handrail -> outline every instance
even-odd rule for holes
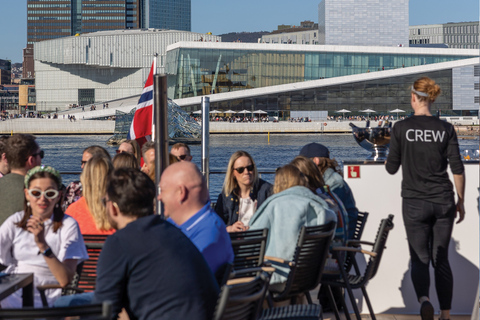
[[[259,174],[275,174],[276,170],[277,169],[268,168],[267,169],[263,169],[257,170]],[[81,171],[60,171],[60,174],[63,175],[80,175],[81,173]],[[226,170],[222,170],[216,169],[218,170],[210,170],[209,174],[226,174]]]

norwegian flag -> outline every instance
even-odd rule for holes
[[[153,76],[155,72],[156,68],[156,64],[154,59],[147,79],[142,93],[137,105],[133,120],[132,121],[129,132],[126,139],[137,140],[141,146],[146,140],[149,140],[152,133],[152,125],[153,117],[152,119],[153,107]]]

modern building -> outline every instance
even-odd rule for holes
[[[27,52],[24,52],[24,77],[34,77],[32,48],[34,43],[42,41],[99,31],[148,28],[156,28],[191,31],[191,0],[112,0],[106,1],[84,0],[27,0]]]
[[[440,84],[443,92],[434,105],[445,113],[479,113],[479,81],[478,50],[358,46],[326,46],[259,44],[217,43],[179,42],[168,47],[166,69],[168,76],[168,96],[187,111],[199,110],[202,95],[209,95],[212,108],[222,110],[261,110],[283,114],[295,111],[325,110],[331,113],[341,109],[355,111],[370,109],[383,113],[396,109],[410,110],[409,86],[420,76],[430,76]]]
[[[332,45],[350,45],[373,46],[408,46],[409,6],[409,0],[400,0],[396,1],[386,0],[322,0],[318,6],[319,44]]]
[[[0,59],[0,85],[11,84],[11,73],[12,69],[11,62],[10,60],[6,60]]]
[[[318,24],[311,21],[304,21],[300,23],[300,26],[288,26],[282,25],[278,26],[278,29],[274,31],[269,34],[263,35],[261,39],[261,43],[291,44],[319,44],[318,37]]]
[[[469,22],[452,23],[428,25],[409,26],[409,43],[412,45],[421,45],[444,44],[450,48],[479,49],[479,21]]]
[[[37,111],[53,111],[63,109],[73,104],[83,105],[90,104],[98,104],[111,100],[137,95],[141,93],[155,54],[157,57],[157,73],[164,73],[165,53],[168,45],[181,41],[195,41],[206,45],[222,40],[217,36],[183,31],[151,29],[131,29],[128,30],[103,31],[39,42],[35,43],[35,58],[37,106]]]

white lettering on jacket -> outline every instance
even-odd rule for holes
[[[410,129],[406,131],[406,139],[411,142],[415,142],[419,141],[424,142],[443,142],[443,140],[445,136],[445,131],[424,130],[416,129]]]

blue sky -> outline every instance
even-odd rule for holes
[[[240,1],[222,0],[192,0],[192,31],[197,32],[219,34],[234,32],[271,31],[276,29],[277,25],[283,24],[298,25],[301,21],[310,20],[318,23],[318,4],[321,0],[301,0],[294,3],[290,0],[244,0]],[[445,23],[450,22],[479,21],[479,0],[410,0],[409,10],[410,14],[410,25]],[[0,20],[0,59],[10,59],[13,63],[22,61],[22,50],[26,45],[26,0],[0,0],[2,16]]]

